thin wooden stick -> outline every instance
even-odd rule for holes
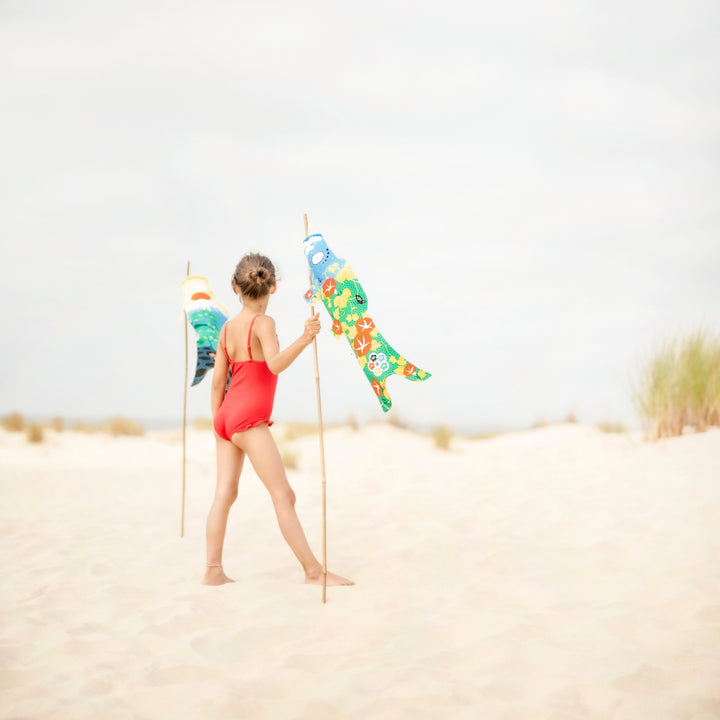
[[[322,414],[319,368],[317,345],[317,340],[315,336],[313,339],[313,347],[316,389],[319,432],[322,488],[322,551],[323,579],[322,602],[326,604],[327,574],[327,527],[326,504],[326,476],[324,442],[324,434]],[[308,219],[307,214],[304,214],[304,225],[305,237],[308,237]],[[311,306],[311,317],[314,313],[314,306]],[[310,282],[312,286],[312,273],[310,272]]]
[[[186,480],[186,427],[187,405],[188,373],[188,331],[187,312],[184,310],[185,342],[185,364],[184,387],[183,417],[182,440],[182,497],[180,538],[184,537],[184,518],[185,502]],[[186,277],[189,277],[190,267],[190,260],[187,263]]]

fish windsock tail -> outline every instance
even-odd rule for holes
[[[215,348],[211,346],[197,346],[197,354],[196,371],[191,386],[194,386],[200,383],[200,382],[209,370],[213,369],[215,361]]]
[[[387,389],[387,381],[391,376],[396,375],[415,382],[421,382],[430,378],[431,374],[411,363],[390,346],[381,334],[375,330],[372,335],[372,344],[368,351],[358,358],[384,412],[388,411],[393,405]],[[358,348],[354,346],[358,353]]]

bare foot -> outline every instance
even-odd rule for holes
[[[327,586],[350,586],[355,584],[353,581],[333,573],[327,571]],[[310,574],[306,574],[305,581],[306,584],[323,585],[323,572],[322,567],[318,572]]]
[[[222,567],[208,567],[201,582],[206,585],[220,585],[233,582],[236,582],[225,575]]]

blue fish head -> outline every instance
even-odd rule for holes
[[[319,279],[329,276],[328,268],[335,263],[342,263],[341,259],[336,256],[330,249],[321,234],[314,234],[307,237],[303,242],[303,247],[313,277]]]

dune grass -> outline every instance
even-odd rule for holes
[[[405,420],[397,411],[393,410],[388,415],[386,418],[386,422],[393,427],[403,430],[412,430],[410,423]]]
[[[298,454],[287,448],[281,448],[281,457],[283,464],[286,468],[290,470],[294,470],[298,469]]]
[[[90,434],[103,433],[116,437],[121,436],[143,436],[146,428],[139,422],[119,416],[113,417],[105,421],[76,421],[69,424],[60,416],[56,416],[48,420],[33,422],[26,421],[23,415],[16,411],[0,418],[0,426],[7,431],[18,432],[25,431],[30,442],[42,442],[44,438],[44,431],[50,430],[56,433],[63,433],[67,426],[72,431]]]
[[[44,430],[49,429],[58,432],[62,432],[64,428],[64,423],[61,417],[54,417],[50,421],[36,422],[28,422],[21,413],[13,412],[0,419],[0,426],[7,431],[16,432],[26,432],[26,436],[29,442],[37,443],[44,441]]]
[[[611,421],[602,421],[597,424],[598,429],[603,433],[612,434],[621,434],[627,432],[627,428],[623,425],[619,423]]]
[[[114,437],[127,436],[143,436],[145,433],[145,427],[139,422],[119,416],[115,416],[105,421],[80,421],[74,422],[71,426],[72,431],[90,434],[105,433]]]
[[[308,435],[317,434],[318,432],[318,426],[316,423],[308,422],[288,422],[284,424],[283,433],[283,439],[286,441],[291,441]],[[324,426],[326,430],[329,426],[327,424]]]
[[[12,432],[21,432],[25,429],[26,425],[23,415],[17,412],[13,412],[3,417],[0,421],[0,423],[5,430]]]
[[[76,421],[71,424],[70,429],[75,432],[90,434],[102,432],[103,428],[97,422],[83,421]]]
[[[145,429],[140,423],[123,417],[113,417],[106,422],[104,429],[112,436],[141,436],[145,434]]]
[[[492,430],[479,433],[474,433],[466,437],[471,441],[477,441],[490,439],[496,437],[503,432],[499,430]]]
[[[45,440],[43,426],[36,423],[34,423],[27,426],[26,435],[28,442],[33,443],[41,443]]]
[[[633,398],[640,414],[645,422],[648,435],[651,439],[681,435],[685,427],[690,427],[697,431],[703,431],[712,425],[720,425],[720,338],[701,329],[662,344],[642,369],[640,377],[633,390]]]
[[[443,450],[450,450],[450,444],[454,434],[451,428],[444,425],[440,425],[433,428],[432,435],[436,448]]]
[[[196,417],[192,423],[192,427],[196,430],[202,431],[213,430],[213,422],[212,418],[206,417]]]

